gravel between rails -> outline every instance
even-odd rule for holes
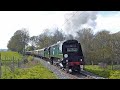
[[[71,79],[71,77],[70,77],[66,74],[56,67],[52,65],[51,65],[45,61],[41,59],[37,58],[34,58],[34,60],[36,60],[41,61],[39,62],[43,65],[55,74],[57,75],[58,79]]]
[[[82,71],[82,74],[70,74],[65,72],[64,70],[60,69],[57,67],[53,65],[52,65],[46,61],[39,58],[33,57],[35,58],[33,59],[38,61],[47,68],[51,71],[56,75],[58,79],[99,79],[99,78],[93,77],[95,76],[90,73],[85,71]],[[92,76],[92,77],[91,78],[91,76]],[[101,78],[100,77],[100,79],[101,79]]]
[[[107,79],[109,78],[104,78],[94,74],[87,71],[82,70],[84,71],[80,72],[90,78],[95,79]]]

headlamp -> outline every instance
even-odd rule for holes
[[[68,56],[68,54],[65,54],[64,57],[67,58]]]

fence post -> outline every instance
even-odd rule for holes
[[[111,68],[113,71],[113,60],[111,63]]]
[[[0,55],[0,79],[2,75],[2,70],[1,65],[2,67],[1,62],[2,64],[1,56],[1,52]]]
[[[13,74],[14,72],[14,58],[15,57],[11,58],[11,70]]]
[[[4,74],[6,78],[6,71],[7,65],[6,66],[7,60],[5,55],[4,60],[4,66],[3,64],[4,68],[4,72],[5,74]]]
[[[14,56],[13,58],[13,74],[14,72]]]
[[[13,79],[14,77],[14,72],[15,68],[14,63],[14,59],[15,59],[13,55]]]
[[[18,58],[18,69],[20,66],[20,62]]]

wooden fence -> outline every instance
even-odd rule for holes
[[[4,74],[7,68],[9,68],[11,72],[15,73],[14,72],[14,70],[17,68],[22,68],[22,65],[25,64],[25,60],[23,56],[20,60],[20,58],[11,57],[7,57],[7,56],[3,58],[1,55],[1,52],[0,55],[0,78],[2,78],[3,72]],[[3,66],[4,68],[4,72],[3,71]]]

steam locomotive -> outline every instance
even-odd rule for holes
[[[26,51],[26,55],[33,55],[37,57],[39,57],[43,59],[48,60],[51,64],[55,64],[61,67],[61,68],[65,68],[67,72],[71,72],[75,71],[80,72],[81,70],[81,66],[83,66],[85,64],[84,59],[83,53],[82,50],[80,42],[79,44],[77,40],[63,40],[65,41],[61,41],[57,42],[57,43],[45,48],[32,51]]]

